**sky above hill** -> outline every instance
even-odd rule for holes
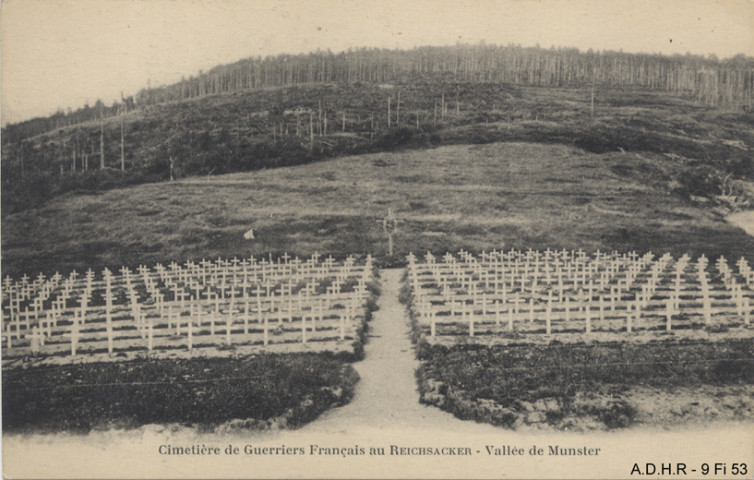
[[[636,52],[710,55],[725,58],[741,53],[754,57],[754,0],[411,0],[129,0],[2,0],[0,15],[1,43],[2,124],[54,113],[57,109],[76,108],[102,100],[108,105],[119,99],[121,91],[129,96],[148,85],[169,84],[215,66],[252,56],[329,50],[336,52],[359,47],[408,48],[424,45],[450,45],[458,43],[518,44]]]

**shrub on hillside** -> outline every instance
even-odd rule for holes
[[[705,165],[701,165],[687,169],[685,174],[677,179],[678,185],[674,190],[675,193],[687,198],[691,196],[711,197],[720,193],[720,181],[713,168]]]
[[[162,180],[160,176],[149,170],[122,171],[113,169],[91,170],[74,174],[66,173],[62,175],[45,172],[33,172],[23,176],[17,176],[3,179],[1,192],[2,198],[2,215],[4,216],[31,208],[38,208],[53,197],[71,192],[93,192]]]
[[[375,140],[375,146],[379,148],[390,149],[409,145],[416,131],[416,130],[405,127],[396,127],[389,130]]]

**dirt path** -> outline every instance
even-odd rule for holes
[[[741,228],[749,234],[749,235],[754,236],[754,211],[749,210],[749,211],[738,212],[730,215],[726,218],[728,222]]]
[[[370,324],[369,340],[365,346],[366,359],[353,365],[361,377],[354,397],[348,405],[326,412],[317,420],[302,428],[300,432],[355,432],[365,428],[392,428],[409,427],[413,429],[448,429],[469,428],[495,431],[494,427],[459,420],[452,415],[433,407],[420,404],[415,372],[419,364],[415,357],[410,338],[410,329],[405,308],[398,300],[402,269],[385,269],[380,272],[382,293],[378,300],[378,308]]]

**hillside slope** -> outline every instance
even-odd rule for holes
[[[753,179],[754,115],[745,111],[731,112],[706,107],[662,92],[631,88],[596,88],[592,109],[590,89],[522,86],[502,83],[467,83],[418,80],[403,83],[377,84],[370,83],[316,84],[253,90],[195,98],[141,108],[118,117],[65,127],[15,143],[4,143],[2,167],[2,215],[41,205],[52,197],[71,191],[98,191],[125,185],[202,175],[227,173],[307,163],[344,155],[453,144],[522,141],[574,145],[596,153],[621,151],[670,154],[685,170],[678,180],[687,194],[713,196],[722,192],[725,176]],[[100,144],[103,148],[105,170],[101,170]],[[123,149],[121,166],[121,133]]]
[[[422,150],[349,156],[307,165],[141,185],[94,194],[70,194],[56,199],[41,208],[13,214],[3,219],[3,273],[13,276],[85,269],[209,258],[288,253],[292,255],[372,253],[383,263],[398,261],[410,251],[418,253],[511,248],[641,251],[721,255],[733,260],[743,255],[754,262],[754,239],[725,222],[720,212],[671,192],[670,188],[683,167],[674,159],[662,155],[614,152],[595,154],[573,146],[520,143],[495,143],[482,145],[458,145]],[[380,221],[391,208],[400,220],[395,259],[386,257],[386,240]],[[256,239],[245,241],[243,234],[253,227]]]

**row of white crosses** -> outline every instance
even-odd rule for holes
[[[279,322],[292,322],[295,314],[302,315],[304,305],[314,304],[310,309],[319,313],[311,315],[312,321],[323,318],[324,313],[340,295],[342,281],[351,275],[354,268],[354,258],[347,259],[342,266],[333,271],[334,261],[330,256],[321,265],[316,262],[317,256],[303,263],[284,255],[280,268],[270,268],[268,262],[262,262],[258,268],[251,262],[233,260],[232,262],[218,261],[214,266],[205,264],[211,271],[208,279],[206,268],[201,276],[187,277],[180,273],[172,277],[163,269],[158,269],[168,290],[172,291],[180,309],[184,309],[184,300],[188,297],[197,309],[209,307],[210,333],[215,335],[215,320],[235,314],[238,307],[244,312],[244,333],[248,332],[249,311],[253,309],[257,315],[268,312],[265,321],[276,313]],[[318,279],[328,275],[333,277],[325,295],[313,300],[320,283]],[[364,293],[367,281],[363,276],[359,277],[357,291]],[[231,321],[226,321],[226,338],[229,343]],[[295,286],[303,282],[304,286],[294,295]],[[349,309],[357,297],[353,297],[346,305]],[[302,326],[302,338],[306,340],[306,328]],[[170,267],[173,272],[177,271],[174,265]]]
[[[182,266],[172,262],[168,267],[158,264],[153,267],[139,266],[135,272],[124,266],[117,276],[106,268],[98,280],[91,269],[82,278],[75,270],[65,281],[59,273],[46,280],[43,275],[33,282],[26,276],[16,282],[7,277],[3,283],[3,337],[6,356],[13,350],[19,354],[25,353],[24,347],[36,355],[46,343],[59,345],[61,336],[69,340],[71,356],[78,355],[82,339],[91,347],[101,348],[98,341],[106,339],[108,354],[119,348],[133,348],[134,341],[152,351],[158,338],[173,340],[183,338],[188,349],[193,349],[197,335],[204,335],[207,327],[213,344],[220,326],[224,325],[224,343],[230,345],[236,335],[250,335],[250,322],[264,326],[263,345],[269,344],[270,324],[276,319],[278,326],[297,318],[301,325],[301,341],[306,342],[309,336],[328,315],[339,318],[340,339],[353,332],[353,321],[362,311],[367,294],[366,286],[372,276],[372,260],[370,256],[358,266],[353,256],[340,263],[329,257],[321,261],[318,253],[303,262],[286,254],[277,259],[241,259],[189,262]],[[93,305],[93,294],[101,298],[105,304]],[[244,329],[233,325],[242,321]],[[345,310],[331,313],[333,308]]]
[[[721,280],[711,285],[707,269],[708,260],[702,255],[693,264],[686,254],[676,261],[669,253],[655,260],[651,251],[641,256],[633,252],[626,254],[596,252],[592,257],[581,251],[548,251],[543,252],[529,250],[482,253],[478,258],[461,250],[457,257],[448,253],[439,261],[429,252],[421,263],[412,253],[408,257],[408,276],[413,298],[412,308],[422,324],[429,325],[432,337],[437,334],[437,323],[467,323],[469,336],[476,335],[476,323],[493,322],[497,326],[507,323],[507,329],[513,330],[515,321],[527,320],[530,327],[543,320],[545,333],[552,334],[552,321],[562,322],[572,330],[572,320],[583,321],[583,330],[591,334],[594,320],[604,326],[606,319],[629,332],[633,331],[642,319],[657,316],[665,318],[664,329],[672,330],[672,320],[683,314],[688,315],[701,312],[705,325],[712,324],[713,315],[739,318],[742,324],[749,325],[751,316],[751,299],[754,295],[754,274],[743,257],[737,262],[738,272],[734,274],[722,256],[716,263]],[[729,312],[731,302],[736,312]]]
[[[94,272],[90,269],[82,279],[82,284],[78,289],[76,285],[78,273],[74,271],[61,285],[62,277],[58,272],[47,281],[42,273],[35,282],[30,283],[27,276],[22,277],[20,282],[15,283],[7,276],[4,282],[3,307],[3,336],[8,347],[12,347],[14,336],[17,341],[24,338],[29,338],[32,352],[36,354],[44,343],[45,337],[51,336],[53,328],[57,327],[59,317],[70,302],[77,303],[79,307],[72,310],[73,320],[70,334],[72,349],[76,349],[78,327],[86,314],[91,298],[93,286]],[[22,311],[21,303],[25,304]]]
[[[580,286],[587,288],[597,270],[598,263],[589,263],[583,252],[554,252],[548,251],[543,254],[529,250],[523,254],[516,252],[483,254],[481,262],[462,250],[459,255],[464,262],[457,262],[453,255],[447,254],[443,257],[444,263],[441,268],[430,254],[427,261],[431,271],[437,281],[447,286],[449,282],[460,281],[461,289],[468,289],[477,276],[487,290],[492,285],[498,294],[504,287],[526,291],[534,291],[543,286],[557,283],[559,291],[564,291],[566,287],[578,288]],[[621,269],[621,262],[613,260],[604,271],[600,273],[599,284],[606,284]],[[639,262],[633,261],[629,264],[629,269],[636,269],[626,276],[629,284],[646,260],[641,258]],[[452,271],[451,275],[447,275],[448,265]],[[465,275],[471,268],[473,275]]]
[[[750,298],[744,295],[744,288],[750,290],[754,290],[754,275],[743,257],[737,263],[739,270],[740,277],[743,278],[744,284],[739,284],[734,273],[729,267],[724,257],[720,257],[716,264],[719,273],[723,280],[724,285],[730,292],[736,303],[738,316],[746,316],[750,309]]]

